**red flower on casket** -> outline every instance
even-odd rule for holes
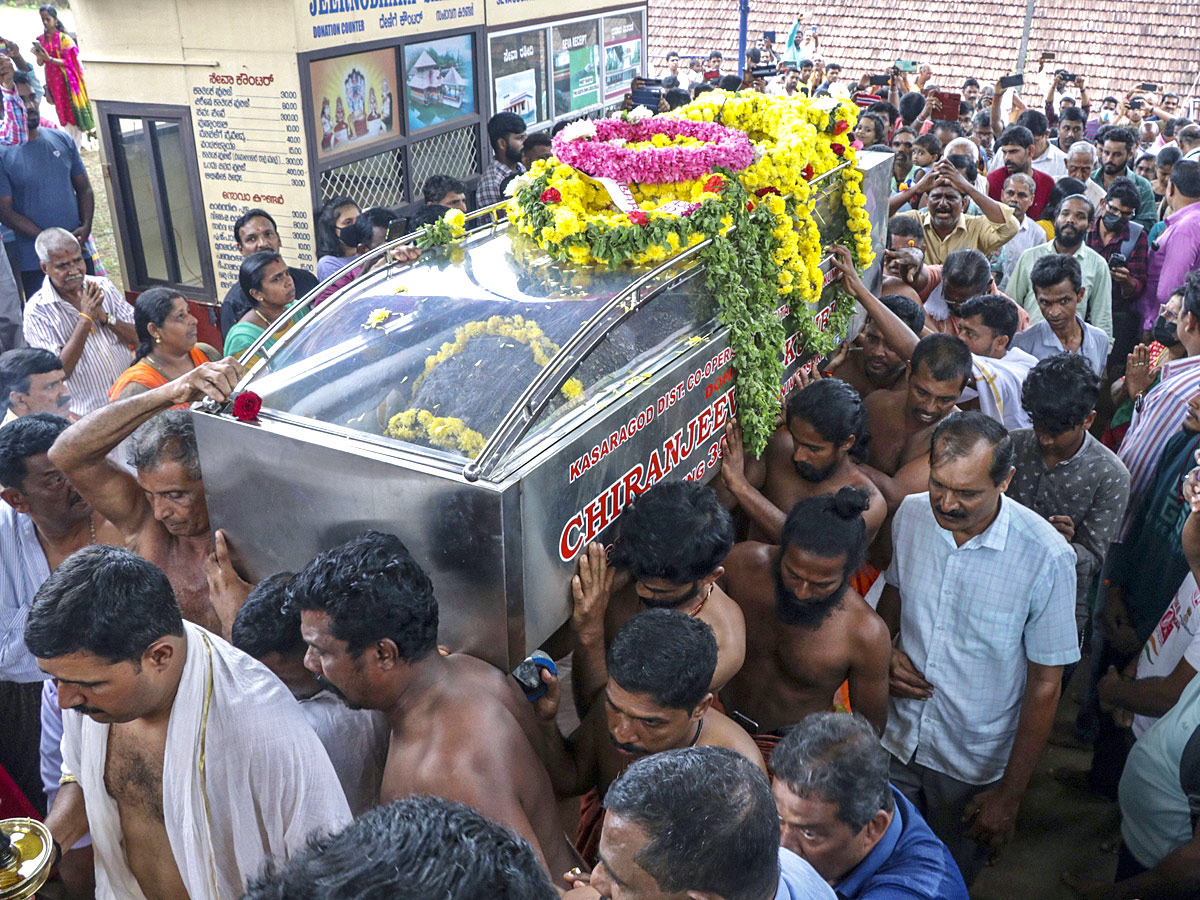
[[[561,201],[561,194],[559,190],[554,188],[547,188],[540,196],[540,201],[544,203],[556,203]]]
[[[848,121],[844,120],[838,120],[835,125],[833,133],[835,136],[843,134],[850,129],[850,125]]]
[[[814,175],[814,170],[811,164],[805,167],[802,171],[802,174],[806,181],[811,181]]]
[[[234,417],[241,421],[246,422],[255,420],[260,412],[262,405],[261,397],[252,391],[242,391],[234,397],[233,410]]]
[[[839,157],[845,154],[846,149],[845,145],[836,142],[831,144],[831,148],[834,153]]]
[[[704,191],[714,193],[718,192],[724,187],[725,183],[724,179],[719,175],[713,175],[705,182]]]
[[[629,213],[630,220],[633,224],[640,225],[645,225],[650,221],[648,216],[644,211],[636,210]]]

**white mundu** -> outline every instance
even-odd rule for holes
[[[186,659],[169,720],[162,777],[164,824],[178,869],[191,900],[238,900],[248,878],[257,875],[268,856],[283,859],[302,848],[311,831],[338,829],[352,820],[344,794],[326,752],[289,691],[266,667],[199,626],[185,621]],[[98,900],[146,900],[125,858],[118,807],[104,784],[109,727],[69,709],[63,713],[63,770],[76,777],[81,787],[94,846]]]

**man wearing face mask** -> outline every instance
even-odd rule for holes
[[[1088,231],[1086,244],[1102,257],[1108,266],[1111,280],[1114,332],[1113,361],[1123,360],[1141,336],[1143,312],[1138,302],[1146,285],[1148,254],[1148,241],[1144,228],[1133,219],[1140,202],[1138,190],[1128,178],[1117,178],[1108,186],[1102,214]]]
[[[953,413],[936,428],[931,444],[928,492],[906,497],[893,521],[894,554],[878,609],[896,639],[891,662],[889,721],[882,743],[894,756],[890,780],[921,812],[934,832],[947,844],[969,887],[993,850],[1013,838],[1023,796],[1051,729],[1060,693],[1063,666],[1080,658],[1075,622],[1075,554],[1050,523],[1004,495],[1015,471],[1013,443],[1002,425],[979,412]]]
[[[804,499],[789,511],[779,546],[746,541],[736,546],[726,561],[725,586],[747,616],[747,662],[720,694],[729,716],[749,731],[767,759],[780,740],[809,713],[827,711],[841,683],[849,682],[849,707],[865,716],[878,731],[886,722],[889,639],[885,625],[848,582],[863,560],[868,542],[863,514],[868,507],[867,493],[858,488],[844,487],[834,493]]]

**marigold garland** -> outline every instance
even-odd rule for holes
[[[710,284],[721,305],[720,320],[730,328],[738,380],[739,413],[751,452],[761,453],[774,426],[785,328],[776,314],[781,296],[798,295],[789,304],[795,329],[804,334],[806,349],[820,354],[832,350],[855,308],[852,299],[836,299],[828,331],[817,330],[814,315],[823,290],[821,237],[813,215],[816,198],[810,183],[846,163],[835,177],[840,180],[852,252],[860,268],[873,262],[870,223],[853,150],[843,136],[854,126],[859,110],[848,101],[777,98],[751,92],[713,91],[663,117],[623,116],[643,128],[657,120],[682,119],[736,129],[750,138],[754,159],[739,172],[724,168],[697,178],[682,165],[658,167],[653,173],[656,183],[629,183],[637,209],[622,213],[601,184],[555,157],[540,162],[510,185],[509,215],[515,226],[555,259],[583,264],[656,264],[708,238],[718,238],[703,252]],[[629,124],[602,122],[562,134],[599,151],[593,135],[631,132]],[[680,202],[669,213],[659,208],[670,201]]]
[[[484,335],[507,338],[528,346],[536,364],[544,368],[558,352],[559,346],[548,338],[535,322],[518,314],[508,317],[496,315],[486,320],[469,322],[456,329],[454,342],[444,342],[436,353],[426,357],[423,371],[414,382],[411,394],[415,400],[420,383],[439,365],[463,351],[470,340]],[[411,408],[391,417],[384,432],[387,436],[407,441],[422,438],[435,447],[458,451],[474,459],[486,444],[486,437],[471,429],[460,418],[436,416],[427,410]],[[583,392],[583,384],[573,377],[562,386],[561,392],[568,401],[573,401]]]
[[[393,416],[389,421],[385,431],[386,436],[406,441],[423,439],[433,446],[446,450],[457,451],[470,458],[475,458],[486,444],[486,439],[478,432],[466,426],[461,419],[453,417],[439,417],[426,410],[409,409]]]

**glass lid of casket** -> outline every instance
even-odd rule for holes
[[[415,445],[461,460],[475,457],[520,395],[565,342],[607,301],[648,270],[628,267],[608,270],[556,262],[519,235],[505,230],[470,236],[463,242],[430,249],[415,264],[381,267],[361,277],[339,295],[310,313],[262,367],[250,387],[262,397],[264,408]]]

